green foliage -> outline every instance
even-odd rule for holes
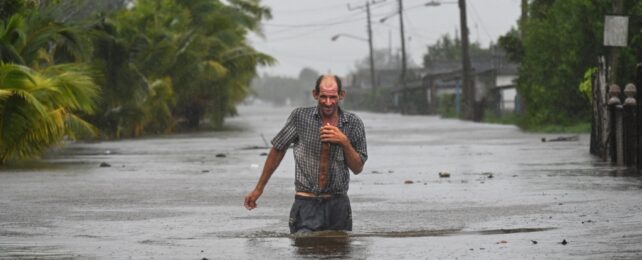
[[[95,123],[109,137],[138,136],[147,133],[169,133],[182,122],[194,128],[207,119],[215,127],[222,125],[224,116],[236,113],[234,106],[249,94],[249,82],[256,74],[256,66],[274,64],[274,59],[253,49],[246,41],[248,31],[260,32],[260,21],[271,17],[270,10],[260,5],[258,0],[142,0],[131,2],[132,8],[124,8],[128,0],[7,0],[0,3],[0,84],[0,164],[7,160],[35,157],[65,137],[74,138],[97,134],[98,130],[82,118]]]
[[[81,65],[71,64],[52,66],[40,73],[26,67],[10,64],[0,64],[0,165],[4,164],[7,160],[37,157],[51,146],[60,142],[64,136],[74,138],[88,133],[95,134],[97,130],[79,117],[74,113],[92,113],[94,109],[94,103],[98,93],[98,88],[93,82],[90,72]]]
[[[0,1],[0,20],[4,21],[15,14],[20,13],[25,9],[26,5],[26,4],[25,0],[2,0],[4,1]]]
[[[499,37],[498,44],[504,51],[505,49],[508,59],[514,62],[519,62],[523,59],[524,53],[524,49],[519,32],[515,28],[511,28],[509,32],[504,35]]]
[[[595,66],[598,55],[603,53],[601,46],[603,15],[609,6],[608,3],[580,0],[566,0],[564,1],[533,1],[529,6],[531,16],[524,25],[522,41],[524,49],[524,54],[519,70],[519,77],[517,81],[517,87],[526,104],[525,116],[521,119],[520,126],[527,128],[534,128],[540,125],[559,125],[566,126],[589,121],[591,112],[590,104],[577,87],[580,83],[587,69]]]
[[[455,102],[456,96],[455,94],[441,94],[438,98],[438,112],[441,117],[446,118],[458,118],[459,116],[456,110],[456,106]]]
[[[484,119],[483,117],[482,122],[488,123],[501,124],[505,124],[514,125],[518,123],[518,117],[515,113],[509,112],[502,112],[501,116],[499,116],[491,110],[489,108],[484,114]]]
[[[593,95],[592,93],[593,75],[597,72],[597,68],[596,67],[592,67],[592,68],[587,69],[584,75],[582,82],[580,82],[579,87],[580,92],[589,100],[589,103],[592,103],[592,99]]]
[[[56,64],[71,62],[79,62],[86,59],[86,52],[87,48],[80,35],[83,28],[76,24],[57,22],[51,14],[45,10],[34,9],[28,12],[15,14],[4,21],[0,22],[0,61],[7,62],[28,66],[37,69]]]
[[[273,64],[274,59],[253,49],[244,39],[249,31],[258,31],[260,20],[271,16],[269,10],[261,6],[257,0],[230,1],[226,4],[219,1],[201,0],[139,0],[133,7],[110,16],[102,17],[96,28],[98,32],[95,42],[94,56],[95,64],[106,74],[101,84],[105,89],[105,98],[101,109],[107,120],[98,117],[94,120],[108,130],[108,134],[115,137],[136,136],[146,133],[171,132],[175,127],[196,129],[204,122],[215,128],[222,126],[224,117],[235,113],[235,105],[243,100],[250,92],[249,84],[256,72],[256,66]],[[163,91],[155,91],[153,82],[163,82]],[[156,109],[149,109],[150,104]]]
[[[451,40],[450,35],[446,34],[433,45],[429,46],[427,52],[423,58],[423,63],[424,67],[429,67],[431,63],[446,60],[462,60],[462,47],[461,40],[457,37]],[[478,42],[474,42],[469,44],[469,52],[471,57],[483,55],[490,55],[490,49],[482,49]]]

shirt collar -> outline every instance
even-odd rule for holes
[[[339,105],[338,107],[339,121],[339,126],[341,126],[344,124],[349,122],[342,109]],[[319,106],[315,107],[313,114],[315,117],[316,118],[320,118],[319,111]]]

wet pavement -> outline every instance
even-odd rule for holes
[[[227,121],[228,129],[221,132],[187,134],[110,142],[69,144],[40,162],[11,166],[0,170],[0,259],[317,259],[321,258],[378,259],[642,259],[642,179],[635,173],[608,165],[589,155],[589,135],[580,135],[577,142],[542,142],[541,138],[554,139],[561,135],[527,134],[512,126],[470,123],[429,116],[403,116],[395,114],[358,113],[366,125],[369,159],[362,174],[353,176],[349,193],[353,208],[354,230],[349,234],[328,232],[306,237],[289,237],[287,225],[288,216],[293,197],[294,164],[290,150],[252,212],[242,206],[244,196],[256,183],[265,158],[266,143],[277,133],[291,109],[266,106],[244,106],[239,108],[240,116]],[[104,161],[111,167],[99,167]]]

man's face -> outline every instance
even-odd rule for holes
[[[321,113],[325,116],[331,116],[337,111],[339,102],[344,95],[345,92],[339,93],[337,84],[334,77],[324,77],[321,82],[319,86],[319,91],[313,91],[314,98],[318,101],[318,105]]]

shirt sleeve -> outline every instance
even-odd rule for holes
[[[271,142],[274,148],[278,150],[286,150],[290,145],[298,140],[298,136],[296,126],[297,110],[294,110],[290,115],[286,122],[284,126],[277,135],[273,138]]]

